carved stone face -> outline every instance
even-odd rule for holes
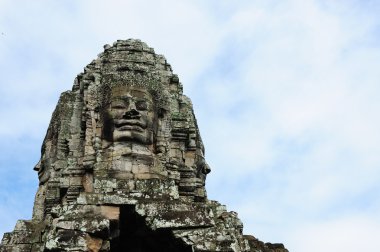
[[[49,179],[50,175],[50,173],[46,168],[45,162],[41,159],[36,165],[34,168],[34,170],[38,172],[39,183],[42,184],[43,184]]]
[[[114,142],[135,142],[143,144],[151,144],[153,141],[153,124],[155,115],[154,112],[153,99],[151,94],[147,90],[140,88],[123,86],[121,87],[114,87],[111,94],[110,103],[106,111],[105,122],[105,137]]]

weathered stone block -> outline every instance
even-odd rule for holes
[[[1,246],[0,248],[0,252],[30,252],[31,250],[32,245],[30,244],[16,244],[14,245],[9,245]]]
[[[1,241],[2,246],[3,245],[7,245],[10,244],[11,239],[12,237],[12,233],[8,232],[6,234],[5,232]]]
[[[42,148],[40,162],[35,166],[39,179],[39,189],[36,197],[32,221],[19,221],[16,225],[14,232],[5,234],[0,245],[0,252],[87,251],[95,252],[118,251],[224,251],[287,252],[281,244],[265,244],[242,234],[243,225],[234,212],[227,212],[226,207],[206,198],[205,181],[210,169],[204,159],[204,150],[190,99],[183,95],[183,86],[163,56],[154,54],[154,50],[139,40],[119,40],[111,46],[104,46],[105,50],[78,75],[71,90],[63,93],[53,114]]]
[[[120,215],[120,209],[119,207],[111,206],[100,206],[100,211],[103,216],[109,220],[118,220]]]

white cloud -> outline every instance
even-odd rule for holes
[[[350,216],[346,217],[323,221],[319,223],[313,223],[301,227],[298,231],[294,232],[293,236],[290,241],[294,251],[302,251],[305,247],[309,252],[330,251],[339,251],[343,250],[348,252],[361,251],[375,251],[378,247],[375,241],[377,241],[380,230],[380,224],[377,218],[373,219],[366,216]]]
[[[221,33],[223,33],[213,21],[209,19],[208,14],[196,4],[189,1],[176,1],[172,0],[158,1],[148,1],[82,1],[81,7],[87,27],[97,40],[103,41],[103,43],[111,43],[117,39],[136,38],[146,41],[156,49],[156,53],[164,54],[172,66],[175,73],[180,75],[182,81],[186,81],[185,89],[190,89],[191,82],[193,78],[192,73],[197,73],[205,66],[219,46]],[[103,13],[102,17],[97,13]]]
[[[347,251],[360,250],[358,241],[364,241],[365,250],[373,249],[370,242],[380,227],[379,221],[370,222],[370,218],[379,214],[379,203],[375,194],[380,174],[379,168],[380,134],[379,70],[378,26],[380,22],[373,3],[369,10],[368,3],[358,5],[357,1],[264,1],[231,3],[227,1],[169,1],[87,1],[62,3],[42,1],[19,5],[14,1],[0,1],[1,29],[7,33],[0,41],[0,53],[5,57],[0,61],[1,85],[0,133],[6,144],[23,136],[29,136],[35,141],[42,138],[60,92],[70,88],[76,74],[100,52],[103,44],[131,37],[140,38],[159,53],[164,54],[183,83],[187,94],[192,98],[206,149],[206,157],[213,170],[208,179],[209,197],[228,204],[229,209],[239,212],[247,231],[266,241],[283,242],[293,251]],[[9,201],[0,211],[6,213],[19,206]],[[19,169],[31,170],[37,157],[32,160],[28,157],[25,161],[30,166]],[[17,197],[18,192],[4,192]]]
[[[212,148],[212,158],[217,165],[214,171],[220,181],[210,180],[217,184],[211,193],[218,198],[221,193],[240,198],[239,194],[244,194],[246,199],[231,205],[242,210],[241,217],[247,220],[246,225],[250,232],[257,232],[254,223],[264,222],[268,227],[276,227],[277,220],[283,220],[282,235],[299,226],[313,216],[324,216],[353,209],[362,209],[360,198],[376,190],[376,185],[380,175],[378,168],[380,161],[378,157],[380,121],[376,111],[380,108],[376,94],[380,91],[376,83],[379,75],[376,69],[379,64],[378,48],[363,45],[375,24],[374,20],[361,19],[351,14],[338,15],[309,1],[294,5],[284,4],[274,9],[245,9],[234,16],[230,28],[234,34],[241,35],[238,47],[248,54],[238,79],[233,80],[234,87],[212,88],[208,95],[221,97],[216,104],[210,102],[213,109],[222,108],[213,120],[213,125],[222,125],[221,130],[206,126],[206,135],[212,139],[205,147]],[[225,175],[243,182],[245,175],[271,177],[266,184],[269,188],[251,185],[242,192],[223,186]],[[235,93],[257,102],[248,109],[240,109],[240,120],[234,120],[225,110],[236,102]],[[262,236],[269,240],[270,236],[279,237],[277,231],[270,229]],[[219,137],[226,140],[226,146],[220,145],[220,141],[214,141]],[[202,121],[208,119],[207,112],[202,113]],[[322,251],[337,251],[325,247]],[[326,237],[321,233],[319,242]],[[372,196],[368,203],[374,205]],[[309,224],[319,226],[318,221]],[[243,88],[238,93],[234,88]],[[310,250],[305,247],[297,251]],[[219,157],[228,157],[228,161]],[[255,179],[250,183],[259,183]],[[289,217],[293,222],[286,222]]]

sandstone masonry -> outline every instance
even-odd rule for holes
[[[63,92],[54,112],[42,146],[41,159],[34,169],[38,172],[39,186],[36,194],[32,220],[19,220],[13,232],[5,233],[0,246],[0,252],[16,251],[23,252],[62,251],[225,251],[287,252],[282,244],[264,243],[249,235],[243,235],[243,225],[235,212],[228,212],[225,206],[206,197],[205,181],[210,169],[205,160],[203,145],[190,99],[183,95],[178,76],[172,73],[171,67],[163,56],[155,54],[154,50],[139,40],[117,40],[112,46],[106,45],[98,58],[85,67],[84,72],[78,75],[71,91]]]

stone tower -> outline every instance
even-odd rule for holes
[[[154,50],[140,40],[118,40],[112,46],[106,45],[98,58],[85,67],[84,72],[78,75],[71,90],[63,93],[54,112],[43,143],[40,160],[34,169],[38,172],[39,186],[35,199],[32,221],[19,220],[12,233],[5,233],[0,246],[0,252],[17,251],[23,252],[52,251],[233,251],[287,252],[282,244],[263,243],[252,236],[243,235],[243,225],[234,212],[227,212],[225,207],[218,202],[207,199],[205,187],[206,175],[211,171],[204,158],[204,149],[190,99],[183,95],[181,83],[163,56],[155,54]]]

